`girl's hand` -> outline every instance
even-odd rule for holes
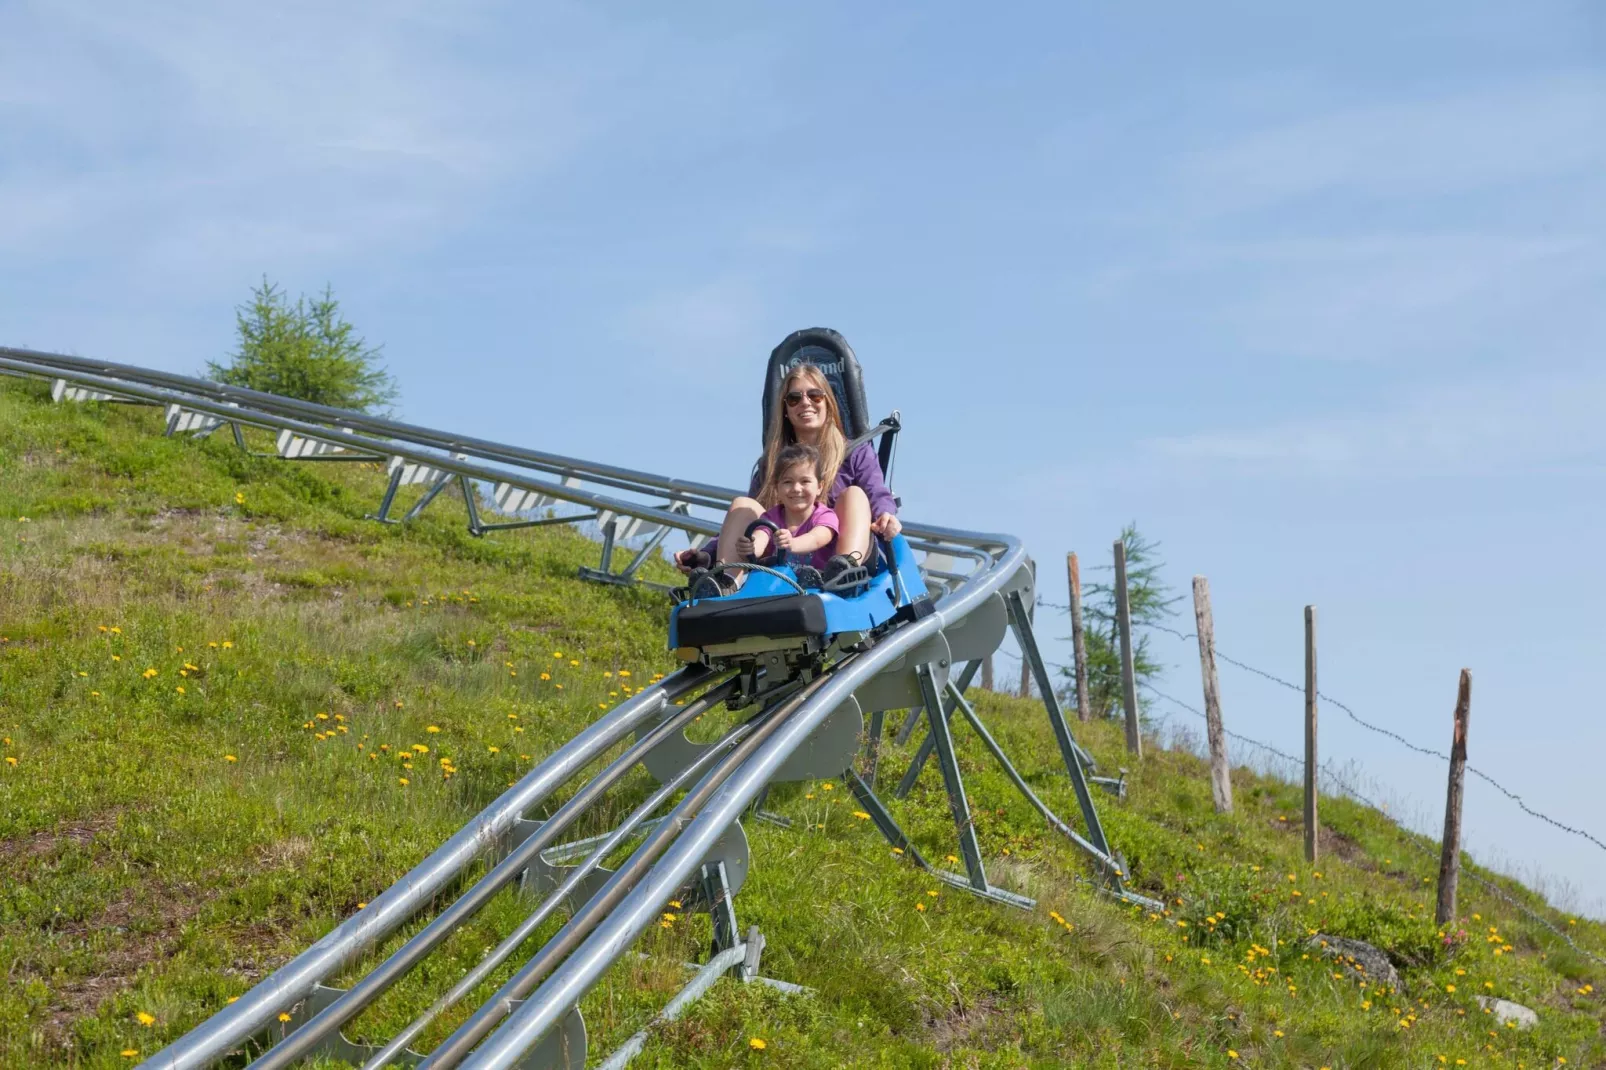
[[[793,540],[792,533],[787,529],[783,527],[778,530],[775,535],[775,540],[778,547],[783,550],[790,550]]]
[[[901,533],[902,527],[901,523],[896,515],[891,513],[885,513],[875,518],[870,525],[870,529],[874,534],[883,538],[891,538]]]
[[[737,550],[739,555],[744,558],[750,558],[755,556],[755,540],[751,537],[747,536],[743,536],[737,540]]]

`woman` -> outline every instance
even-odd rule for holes
[[[813,447],[819,454],[823,485],[830,488],[825,501],[841,521],[836,555],[827,566],[825,579],[867,558],[872,533],[887,539],[901,532],[894,498],[885,485],[875,450],[868,441],[849,451],[835,394],[821,371],[814,364],[800,363],[783,380],[766,434],[763,454],[755,467],[748,496],[738,497],[731,503],[716,543],[677,554],[676,564],[684,573],[705,565],[704,553],[717,563],[738,561],[737,545],[749,526],[774,502],[759,501],[760,488],[774,486],[773,471],[782,448],[797,442]]]

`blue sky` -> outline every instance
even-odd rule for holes
[[[1602,707],[1606,411],[1606,15],[1589,3],[1270,4],[922,5],[652,6],[9,3],[0,13],[0,341],[193,371],[231,347],[232,307],[264,273],[294,292],[330,285],[400,380],[408,419],[578,455],[734,485],[752,462],[763,356],[792,328],[836,326],[860,351],[874,409],[901,408],[908,424],[896,472],[907,516],[1022,535],[1042,565],[1044,593],[1060,601],[1065,550],[1098,564],[1125,520],[1161,542],[1173,585],[1211,577],[1220,649],[1293,679],[1301,672],[1301,606],[1319,605],[1323,689],[1420,743],[1446,747],[1458,668],[1474,669],[1471,759],[1540,807],[1606,838],[1596,778],[1606,736]],[[1606,852],[1545,828],[1475,781],[1467,799],[1468,840],[1479,856],[1588,887],[1606,881]],[[1327,710],[1324,753],[1362,765],[1408,814],[1442,807],[1443,766],[1368,735]],[[1298,751],[1299,697],[1223,666],[1228,727]],[[1161,637],[1169,694],[1197,699],[1194,649]]]

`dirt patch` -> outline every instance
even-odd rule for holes
[[[145,966],[167,958],[177,945],[182,930],[217,893],[186,884],[170,885],[158,882],[127,889],[93,916],[55,929],[58,937],[89,939],[98,935],[114,934],[108,945],[96,951],[92,974],[47,980],[52,998],[43,1026],[49,1044],[72,1048],[72,1025],[81,1018],[95,1015],[102,1003],[127,989]]]
[[[937,1050],[945,1053],[964,1046],[990,1033],[995,1026],[1007,1029],[1011,1026],[1008,1014],[990,997],[984,996],[966,1006],[952,1005],[939,1015],[927,1014],[923,1035]]]
[[[1318,857],[1336,857],[1358,868],[1373,872],[1379,872],[1377,864],[1357,841],[1324,825],[1318,825]],[[1295,819],[1286,822],[1273,820],[1269,822],[1273,828],[1303,837],[1304,828],[1302,819]]]
[[[51,828],[37,831],[31,834],[0,841],[0,873],[20,873],[59,855],[69,848],[88,846],[99,836],[115,828],[125,807],[113,807],[92,814],[60,822]]]

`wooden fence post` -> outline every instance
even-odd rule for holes
[[[1226,739],[1219,702],[1219,687],[1214,653],[1213,622],[1207,578],[1201,575],[1193,577],[1193,596],[1201,664],[1202,681],[1210,759],[1212,794],[1217,813],[1230,813],[1232,809],[1232,789]]]
[[[1316,614],[1316,607],[1308,605],[1304,608],[1305,640],[1305,764],[1304,787],[1304,843],[1307,862],[1314,864],[1318,857],[1318,785],[1317,705]]]
[[[1077,701],[1078,721],[1088,722],[1091,715],[1090,699],[1087,693],[1088,670],[1085,638],[1083,628],[1079,567],[1076,552],[1069,552],[1067,558],[1070,613],[1071,617],[1074,665],[1074,676]]]
[[[1114,544],[1118,626],[1120,634],[1122,694],[1125,717],[1126,742],[1129,753],[1141,758],[1142,751],[1133,657],[1133,648],[1124,540],[1117,539]]]
[[[1020,692],[1020,697],[1029,699],[1032,695],[1032,673],[1030,664],[1023,651],[1021,659]]]
[[[982,688],[987,691],[991,692],[994,688],[993,665],[993,655],[989,654],[983,661],[982,670]]]
[[[1459,851],[1464,785],[1464,772],[1467,755],[1467,733],[1470,711],[1471,674],[1467,668],[1460,671],[1450,758],[1446,810],[1438,883],[1435,922],[1439,925],[1446,925],[1455,918],[1459,868]]]

